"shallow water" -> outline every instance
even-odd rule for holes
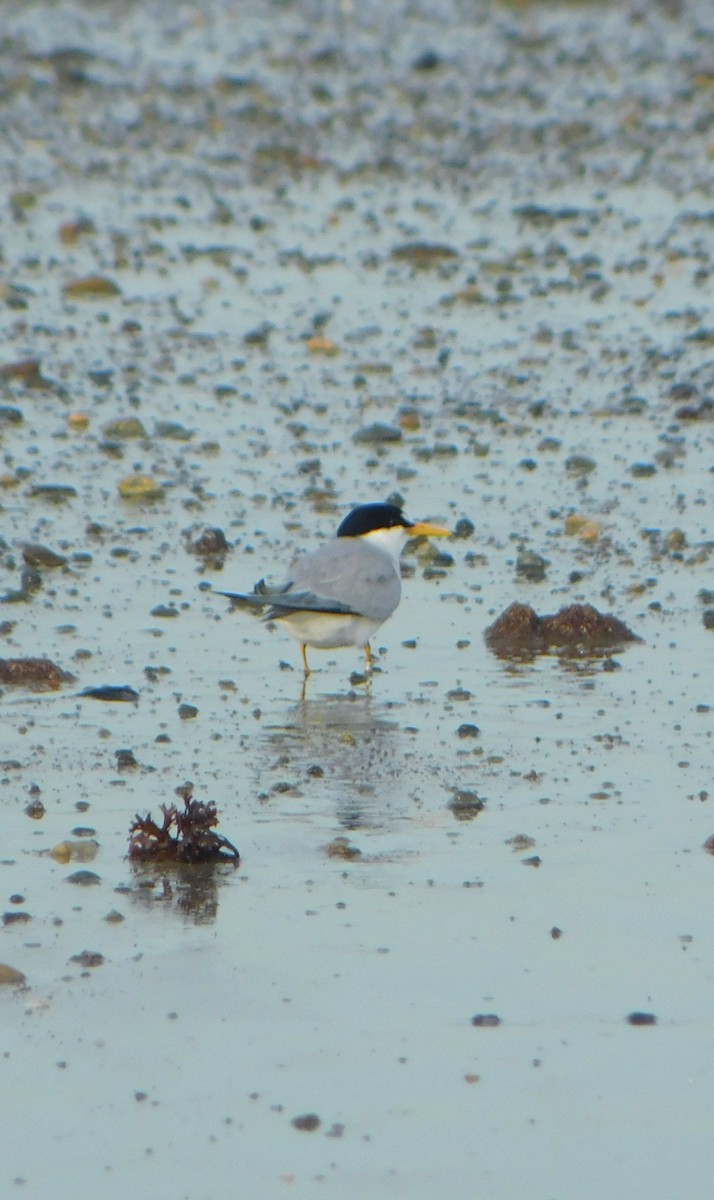
[[[711,14],[703,2],[650,6],[578,5],[252,5],[250,16],[216,0],[200,7],[5,3],[0,48],[3,175],[13,183],[0,223],[4,268],[0,381],[0,657],[46,655],[77,678],[57,692],[4,689],[0,741],[5,913],[1,960],[26,975],[26,988],[1,988],[7,1149],[0,1172],[6,1194],[219,1199],[244,1195],[429,1200],[438,1193],[503,1200],[711,1194],[705,1146],[712,1122],[711,856],[712,632],[703,624],[712,589]],[[473,534],[406,553],[403,604],[376,637],[377,669],[369,685],[351,681],[360,654],[316,651],[304,695],[298,646],[199,586],[244,590],[332,532],[351,504],[398,493],[414,518],[474,523]],[[483,630],[515,598],[544,613],[578,601],[618,614],[643,641],[605,659],[502,662],[483,645]],[[170,802],[184,782],[220,808],[220,830],[242,850],[239,869],[135,869],[126,858],[131,818]],[[23,547],[34,542],[64,555],[66,564],[23,579]],[[128,504],[117,485],[137,471],[163,487],[155,503]],[[224,562],[202,562],[189,544],[212,525],[229,539]],[[67,839],[99,843],[93,860],[60,862],[48,852]],[[102,684],[133,687],[137,702],[105,703],[79,693]],[[73,298],[66,284],[98,275],[120,290]],[[531,583],[516,568],[523,550],[546,559],[544,581]],[[400,431],[398,441],[354,440],[377,421]],[[145,436],[126,439],[110,423],[129,416],[141,420]],[[452,802],[464,791],[485,804],[471,820]],[[656,1025],[629,1025],[631,1012],[655,1014]],[[94,886],[70,882],[78,869],[95,872]],[[54,502],[47,484],[75,489]],[[341,836],[356,857],[334,857]],[[1,369],[32,357],[37,369]]]

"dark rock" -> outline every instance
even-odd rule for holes
[[[64,565],[67,561],[65,556],[57,553],[44,545],[33,543],[28,543],[23,548],[23,559],[29,566],[34,567],[56,568]]]
[[[542,582],[546,575],[547,567],[550,565],[548,560],[535,552],[529,551],[523,551],[517,557],[515,570],[516,575],[531,582]]]
[[[291,1123],[296,1129],[302,1131],[307,1131],[311,1132],[316,1130],[321,1125],[320,1118],[315,1114],[310,1113],[294,1117]]]
[[[429,269],[459,258],[458,252],[451,246],[439,243],[419,242],[403,243],[395,247],[392,252],[392,258],[397,261],[407,262],[416,269]]]
[[[85,950],[78,954],[71,956],[70,961],[78,964],[84,968],[93,968],[102,965],[105,961],[104,957],[100,952]]]
[[[89,687],[82,690],[79,695],[83,697],[90,698],[106,702],[137,702],[139,698],[139,694],[132,687],[125,685],[100,685],[102,686]]]
[[[206,527],[195,540],[188,542],[187,547],[189,552],[203,558],[212,558],[224,555],[230,549],[223,530],[217,527]]]
[[[419,71],[430,71],[439,67],[442,62],[440,55],[432,48],[421,53],[413,62],[413,69]]]
[[[397,427],[381,422],[375,422],[360,429],[353,435],[352,440],[357,444],[375,444],[399,442],[402,438],[402,431]]]
[[[655,1014],[646,1012],[636,1011],[632,1011],[627,1017],[628,1024],[636,1026],[651,1026],[656,1024],[657,1018]]]
[[[485,807],[485,802],[474,791],[457,789],[447,805],[457,820],[464,821],[474,820]]]

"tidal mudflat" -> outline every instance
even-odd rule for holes
[[[246,1196],[523,1200],[709,1197],[714,997],[711,930],[713,549],[712,14],[704,0],[658,3],[320,3],[88,4],[5,0],[0,41],[0,160],[3,174],[0,393],[0,877],[4,882],[0,991],[5,1096],[2,1195],[217,1200]],[[246,590],[331,534],[353,503],[388,498],[455,531],[449,542],[407,548],[402,606],[379,633],[371,682],[351,650],[318,654],[304,693],[298,647],[205,589]],[[158,813],[189,788],[219,815],[218,834],[240,850],[240,862],[172,863],[129,859],[129,830],[137,814]],[[483,635],[513,602],[544,615],[583,605],[624,623],[639,641],[569,654],[550,641],[532,654],[496,654]]]

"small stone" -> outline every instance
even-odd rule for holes
[[[84,887],[98,885],[102,882],[100,876],[89,870],[79,870],[66,877],[67,881],[75,885]]]
[[[321,1122],[319,1117],[313,1113],[308,1113],[303,1115],[297,1116],[292,1119],[291,1123],[297,1130],[312,1132],[319,1128]]]
[[[23,423],[24,419],[22,411],[18,408],[8,405],[0,405],[0,425],[18,425]]]
[[[79,694],[82,697],[90,698],[106,702],[137,702],[140,694],[128,685],[100,685],[102,686],[89,687],[82,690]]]
[[[392,258],[396,261],[406,262],[416,269],[423,270],[429,269],[459,259],[459,254],[452,246],[440,243],[418,242],[411,242],[396,246],[392,251]]]
[[[66,557],[53,551],[49,548],[40,544],[28,543],[23,548],[23,559],[30,566],[37,567],[54,568],[62,566],[67,562]]]
[[[457,820],[466,821],[475,819],[484,808],[486,803],[474,791],[457,789],[447,805]]]
[[[323,848],[329,857],[338,858],[348,861],[352,861],[358,859],[362,856],[362,852],[358,847],[351,843],[347,837],[339,836]]]
[[[140,473],[134,473],[120,480],[118,487],[119,492],[123,499],[131,502],[154,501],[164,498],[164,489],[153,477]]]
[[[579,514],[572,514],[566,519],[565,526],[565,531],[568,536],[574,536],[579,537],[581,541],[588,542],[592,542],[597,541],[600,536],[602,529],[601,525],[596,521]]]
[[[0,365],[0,381],[12,382],[16,381],[21,383],[27,388],[42,388],[48,383],[41,375],[41,360],[36,358],[28,358]]]
[[[7,964],[0,963],[0,985],[23,986],[26,982],[26,978],[23,973]]]
[[[541,582],[545,579],[547,568],[549,564],[548,560],[536,552],[528,551],[523,551],[517,556],[515,571],[517,576],[525,579],[531,582]]]
[[[193,437],[193,432],[180,423],[173,421],[162,420],[156,422],[154,429],[154,436],[168,440],[183,442],[191,441]]]
[[[60,863],[66,863],[72,861],[85,862],[92,861],[96,858],[99,848],[99,843],[94,839],[82,839],[74,840],[66,839],[53,847],[50,852],[51,856]]]
[[[82,217],[76,220],[68,221],[61,224],[58,231],[58,235],[61,242],[66,245],[75,245],[80,237],[96,233],[96,227],[91,219]]]
[[[306,345],[311,354],[333,357],[339,354],[339,346],[330,339],[322,335],[316,335],[307,339]]]
[[[463,540],[470,538],[475,533],[475,525],[470,519],[463,517],[457,521],[453,530],[452,536]]]
[[[69,281],[62,289],[65,297],[69,299],[106,298],[119,296],[121,291],[117,284],[108,278],[96,275],[92,275]]]
[[[102,965],[105,960],[103,954],[93,951],[85,950],[82,952],[72,956],[69,961],[77,963],[84,968],[93,968]]]
[[[651,1026],[656,1024],[657,1018],[655,1014],[647,1012],[637,1011],[633,1011],[626,1017],[628,1024],[636,1026]]]
[[[511,846],[514,852],[520,852],[532,848],[535,844],[535,839],[529,835],[519,834],[505,840],[505,844]]]
[[[357,444],[371,444],[394,443],[402,440],[402,432],[399,427],[380,422],[375,422],[358,430],[352,437],[353,442]]]
[[[588,456],[575,454],[568,457],[565,461],[565,467],[569,474],[579,477],[584,477],[596,470],[596,464],[594,460]]]
[[[244,344],[251,346],[257,346],[264,347],[267,345],[269,337],[275,326],[270,321],[264,321],[262,324],[244,334],[243,339]]]
[[[208,527],[195,540],[188,543],[188,550],[199,557],[208,558],[222,555],[228,552],[229,546],[222,528]]]
[[[117,438],[122,440],[139,439],[145,439],[149,436],[140,418],[129,416],[111,420],[102,425],[102,433],[109,438]]]
[[[31,498],[43,500],[56,505],[60,505],[71,499],[77,498],[78,494],[77,490],[73,485],[51,484],[38,484],[30,486],[28,494]]]
[[[440,56],[437,51],[431,49],[422,52],[414,61],[412,65],[414,70],[423,71],[430,71],[435,69],[440,66],[442,61]]]

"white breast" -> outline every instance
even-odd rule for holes
[[[316,648],[327,649],[350,646],[364,647],[372,636],[381,625],[382,621],[354,615],[315,613],[302,611],[279,618],[279,624],[300,642]]]

